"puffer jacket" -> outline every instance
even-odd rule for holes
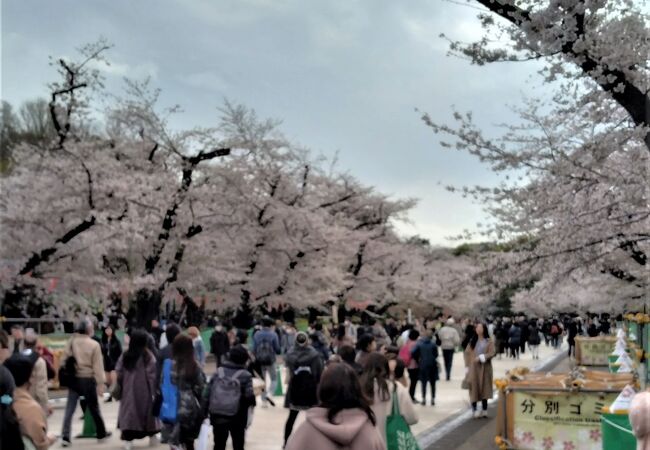
[[[378,428],[373,425],[365,412],[360,409],[349,409],[343,410],[337,414],[332,423],[327,419],[328,409],[317,407],[306,411],[306,419],[291,436],[285,448],[287,450],[337,450],[342,448],[352,450],[386,450],[386,445],[380,434]]]

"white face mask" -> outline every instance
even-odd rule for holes
[[[223,330],[223,327],[220,325],[219,325],[215,327],[216,331],[220,331],[219,332]]]

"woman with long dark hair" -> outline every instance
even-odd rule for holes
[[[487,417],[487,407],[488,399],[492,398],[493,394],[493,371],[491,361],[495,354],[494,344],[488,334],[487,327],[482,323],[478,323],[475,327],[475,332],[470,341],[464,353],[466,366],[468,370],[467,377],[470,399],[475,418],[483,417]],[[477,411],[477,403],[481,400],[482,408],[482,412]]]
[[[156,360],[154,356],[147,348],[148,335],[144,330],[134,330],[131,334],[128,350],[121,355],[116,364],[117,382],[121,388],[121,397],[118,414],[118,427],[121,431],[121,440],[126,441],[125,448],[129,450],[133,447],[132,440],[150,437],[150,446],[158,445],[155,435],[160,431],[160,423],[153,413],[153,399],[155,391],[156,375]]]
[[[163,435],[171,447],[180,447],[186,450],[194,450],[194,440],[198,437],[204,417],[201,401],[206,383],[206,378],[195,357],[194,347],[192,338],[186,334],[179,334],[174,340],[172,346],[172,361],[163,364],[162,383],[166,384],[168,377],[178,392],[177,396],[178,400],[175,421],[163,424]],[[163,406],[166,402],[165,394],[167,390],[163,388]]]
[[[102,330],[101,345],[106,381],[106,385],[110,388],[116,381],[116,364],[122,354],[122,346],[119,340],[115,335],[113,326],[109,324]],[[109,395],[107,402],[112,401],[112,397]]]
[[[358,377],[353,369],[345,363],[329,363],[321,377],[318,394],[320,402],[319,406],[308,410],[306,414],[306,419],[289,438],[285,450],[335,450],[343,447],[352,450],[385,450],[386,446],[382,434],[376,426],[376,421],[374,413],[362,392]]]
[[[390,380],[389,375],[389,364],[387,359],[384,355],[377,353],[371,353],[368,357],[362,374],[360,378],[361,387],[364,394],[367,398],[371,400],[371,407],[376,418],[377,428],[381,431],[382,437],[386,442],[385,430],[386,428],[386,419],[391,412],[392,404],[392,396],[396,394],[400,413],[409,425],[417,423],[418,417],[407,389],[399,383]]]

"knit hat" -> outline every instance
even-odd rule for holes
[[[302,332],[297,332],[295,340],[297,345],[298,344],[299,346],[303,346],[307,345],[308,341],[308,337],[306,333]]]
[[[34,359],[22,354],[14,354],[4,362],[4,366],[10,371],[14,379],[16,386],[20,387],[26,384],[29,380],[35,363]]]

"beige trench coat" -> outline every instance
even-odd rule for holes
[[[467,378],[469,386],[470,402],[478,402],[484,399],[491,399],[493,395],[493,370],[491,361],[495,354],[494,342],[489,338],[487,349],[485,355],[486,361],[484,364],[477,360],[478,356],[469,344],[464,353],[465,364],[468,369]]]

